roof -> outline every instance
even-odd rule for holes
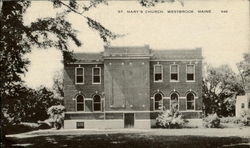
[[[74,57],[77,61],[75,62],[101,62],[103,61],[103,57],[102,55],[104,54],[100,53],[74,53]]]
[[[112,56],[124,56],[122,57],[127,56],[149,56],[150,54],[150,50],[148,45],[144,45],[146,46],[129,46],[131,47],[125,46],[110,46],[112,47],[105,46],[104,55],[105,57]]]
[[[171,60],[188,59],[202,59],[202,52],[201,48],[196,48],[194,49],[178,49],[172,50],[174,49],[170,50],[152,50],[152,56],[153,54],[152,59],[155,60]]]
[[[122,46],[121,47],[117,46],[113,46],[109,47],[105,46],[105,48],[104,52],[96,53],[74,53],[74,58],[78,60],[75,62],[103,62],[104,58],[107,57],[136,57],[140,56],[147,57],[151,57],[151,60],[183,60],[202,59],[202,52],[201,48],[187,49],[181,49],[161,50],[151,50],[148,45],[144,45],[146,46],[132,46],[128,47]]]

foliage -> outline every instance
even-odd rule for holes
[[[57,71],[54,76],[53,79],[53,84],[52,88],[54,93],[57,98],[63,99],[64,95],[63,86],[63,71]]]
[[[243,57],[243,60],[237,64],[238,69],[241,77],[242,78],[242,82],[245,88],[245,90],[250,91],[250,51],[249,53],[245,53]]]
[[[153,7],[157,4],[161,3],[170,2],[172,3],[176,1],[178,1],[182,4],[181,5],[185,4],[181,1],[179,0],[139,0],[139,2],[142,6],[147,7]]]
[[[180,128],[184,127],[184,126],[188,121],[184,119],[183,118],[182,114],[177,110],[172,109],[170,110],[166,110],[162,113],[160,113],[156,119],[156,123],[158,127],[165,128]]]
[[[216,68],[214,67],[208,66],[207,71],[207,76],[204,78],[202,87],[203,91],[203,95],[204,109],[205,115],[211,114],[216,112],[218,116],[223,116],[234,115],[235,113],[235,100],[237,95],[245,94],[244,93],[244,91],[243,86],[239,79],[239,78],[232,70],[228,65],[223,65],[221,66]]]
[[[0,1],[0,29],[1,27],[0,44],[1,49],[0,52],[0,93],[2,110],[1,113],[1,124],[4,125],[17,123],[21,121],[44,119],[48,116],[45,115],[47,107],[55,104],[51,93],[46,89],[40,89],[40,91],[36,91],[23,86],[21,76],[26,73],[29,60],[24,56],[28,53],[30,53],[33,47],[44,48],[54,47],[63,52],[64,62],[74,61],[75,60],[72,56],[72,52],[69,47],[69,41],[73,41],[77,46],[82,46],[76,35],[77,31],[73,29],[71,23],[65,19],[67,15],[72,12],[81,15],[83,19],[87,20],[89,27],[99,32],[104,42],[110,42],[108,41],[119,37],[107,29],[98,22],[90,18],[83,15],[83,13],[95,7],[99,4],[105,2],[102,0],[92,0],[88,6],[86,5],[79,7],[78,3],[74,0],[69,0],[69,4],[66,4],[65,1],[57,0],[51,0],[55,8],[63,7],[67,9],[63,12],[57,14],[56,17],[52,17],[40,18],[30,24],[24,24],[23,17],[26,11],[31,6],[31,1],[27,0],[18,0],[14,1]],[[84,11],[79,12],[79,8]]]
[[[203,119],[203,126],[209,128],[219,128],[220,126],[220,119],[216,113],[215,114],[211,114],[204,118]]]
[[[47,113],[50,115],[50,119],[52,119],[52,124],[57,128],[55,129],[60,129],[63,125],[64,114],[63,116],[63,114],[65,110],[65,107],[61,105],[55,105],[57,106],[52,106],[48,109]]]
[[[6,118],[2,118],[5,120],[4,124],[17,124],[21,122],[36,122],[39,120],[44,120],[48,118],[47,111],[48,108],[53,105],[60,104],[61,104],[61,100],[54,98],[54,94],[51,91],[44,87],[42,87],[38,89],[33,89],[20,85],[15,85],[13,88],[12,92],[10,95],[6,96],[3,103],[4,103],[2,110]]]
[[[28,132],[32,131],[37,130],[39,129],[39,125],[35,123],[33,123],[21,122],[21,123],[13,125],[8,125],[6,128],[5,126],[6,134],[16,134],[21,133]]]

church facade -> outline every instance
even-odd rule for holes
[[[188,119],[195,119],[200,118],[202,110],[202,48],[189,49],[167,50],[152,50],[148,45],[137,47],[105,47],[104,52],[98,53],[78,53],[74,54],[77,61],[65,64],[64,69],[64,104],[66,108],[64,124],[64,128],[142,128],[151,128],[155,126],[157,116],[161,111],[170,109],[172,105],[176,104],[179,111]]]

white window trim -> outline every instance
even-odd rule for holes
[[[95,105],[94,98],[95,94],[92,99],[92,106],[93,112],[102,112],[102,100],[103,100],[100,95],[98,95],[100,98],[100,110],[99,111],[95,111],[94,108],[94,103]]]
[[[153,73],[154,77],[154,82],[156,83],[163,82],[163,65],[158,63],[154,65],[154,75]],[[156,75],[155,71],[155,67],[157,66],[161,66],[161,76],[162,74],[161,80],[156,81],[155,78],[155,73]]]
[[[79,95],[77,95],[75,99],[75,102],[76,106],[75,104],[76,110],[76,112],[85,112],[85,99],[83,95],[81,95],[83,98],[83,111],[78,111],[77,106],[78,105],[77,98]],[[82,103],[82,102],[81,101],[81,103]]]
[[[92,70],[92,84],[101,84],[101,67],[93,67]],[[99,83],[94,82],[94,68],[98,68],[99,70],[100,82],[97,82]]]
[[[75,68],[75,84],[84,84],[85,79],[84,72],[84,67],[79,67],[81,66]],[[83,82],[82,83],[78,83],[77,80],[77,69],[81,69],[79,68],[83,69],[83,73],[82,78],[83,76]]]
[[[179,66],[178,64],[171,64],[170,67],[170,82],[179,82]],[[171,79],[172,69],[172,65],[177,65],[177,78],[178,80],[173,80]]]
[[[176,92],[174,92],[170,94],[170,110],[171,108],[172,103],[171,96],[172,94],[176,93],[178,97],[178,110],[179,112],[180,102],[179,104],[180,100],[180,97],[178,93]]]
[[[186,67],[186,82],[195,82],[195,67],[196,69],[195,64],[188,64],[187,64]],[[194,80],[187,80],[187,73],[188,75],[187,70],[188,65],[189,66],[192,65],[194,68],[194,72],[193,70],[194,74],[193,72],[194,76]]]
[[[195,99],[195,94],[191,92],[189,92],[188,94],[187,92],[186,99],[186,110],[189,111],[195,111],[196,106],[195,103],[196,97]],[[193,100],[194,104],[194,109],[187,109],[187,101],[188,103],[187,99],[187,95],[190,93],[192,93],[194,97],[194,102]],[[189,102],[190,102],[190,101],[189,100]]]
[[[164,107],[163,102],[163,95],[160,93],[155,93],[153,97],[153,111],[163,111],[163,105]],[[160,94],[162,97],[161,104],[162,102],[162,108],[158,110],[155,109],[155,96],[156,94]],[[158,102],[160,102],[159,100]]]

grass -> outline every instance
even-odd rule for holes
[[[4,145],[7,147],[18,147],[53,148],[63,147],[84,148],[99,148],[103,147],[114,148],[132,148],[136,147],[155,148],[176,148],[180,147],[201,148],[205,148],[212,147],[210,148],[223,147],[240,147],[250,148],[250,128],[249,128],[238,129],[240,128],[222,129],[162,129],[140,130],[136,129],[108,130],[62,130],[58,131],[54,130],[43,130],[20,134],[14,135],[8,135]]]

